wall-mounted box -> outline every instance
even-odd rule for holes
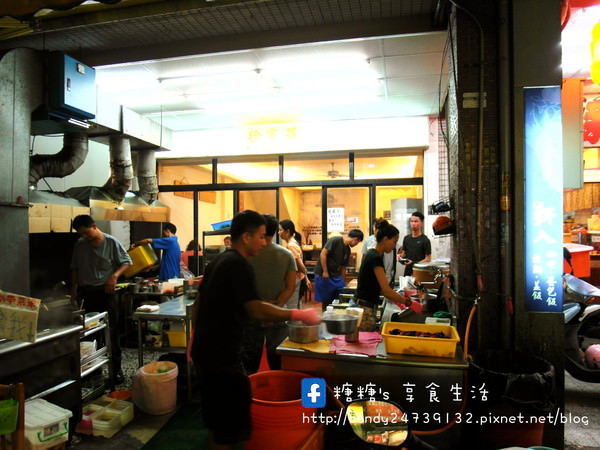
[[[80,120],[94,119],[96,113],[96,94],[95,69],[82,63],[71,57],[60,52],[50,52],[48,60],[48,115],[63,119],[74,118]]]

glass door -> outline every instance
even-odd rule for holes
[[[341,188],[327,188],[326,218],[325,222],[327,238],[337,235],[345,235],[352,229],[359,229],[364,233],[365,237],[369,235],[369,189],[366,187],[345,187]],[[348,267],[350,273],[352,268],[358,268],[360,265],[362,242],[352,249],[351,260]]]

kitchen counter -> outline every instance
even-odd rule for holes
[[[417,418],[414,429],[424,431],[435,430],[445,425],[461,411],[462,403],[459,398],[465,399],[472,394],[466,384],[466,374],[469,366],[458,344],[455,358],[447,358],[386,354],[383,341],[377,347],[377,356],[373,357],[353,354],[338,354],[310,352],[306,350],[279,346],[276,350],[282,358],[282,369],[307,373],[315,377],[325,378],[329,387],[340,395],[339,399],[344,403],[359,398],[360,390],[367,386],[373,387],[379,400],[385,396],[402,407]],[[458,442],[459,426],[455,425],[441,434],[428,437],[427,442],[432,443],[438,439],[442,442]]]
[[[36,342],[32,343],[12,340],[5,340],[0,343],[0,384],[23,382],[25,386],[25,395],[27,399],[42,398],[61,407],[71,410],[74,414],[69,423],[74,427],[81,417],[80,341],[80,334],[83,325],[66,325],[38,332]]]

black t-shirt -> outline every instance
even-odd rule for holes
[[[375,249],[370,249],[363,258],[360,268],[358,279],[356,294],[357,298],[367,301],[373,304],[379,304],[379,298],[381,291],[379,283],[374,272],[375,267],[380,267],[384,269],[383,255],[378,253]]]
[[[324,247],[329,250],[327,257],[327,270],[330,277],[335,277],[340,276],[342,267],[348,265],[349,258],[351,251],[349,246],[344,243],[344,238],[341,236],[335,236],[329,239],[328,239]],[[315,269],[315,274],[320,276],[323,274],[323,270],[320,257],[319,256]]]
[[[200,294],[192,353],[195,364],[205,373],[226,372],[239,372],[243,371],[240,353],[244,332],[249,319],[244,306],[245,302],[259,298],[256,287],[254,272],[247,260],[236,251],[230,249],[218,255],[206,268],[200,288]]]
[[[430,241],[426,235],[422,234],[417,237],[412,237],[412,235],[408,235],[404,237],[402,246],[405,252],[405,257],[416,263],[424,259],[426,256],[431,254],[431,245]],[[405,266],[404,275],[412,275],[413,269],[413,264]]]

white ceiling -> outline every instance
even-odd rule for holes
[[[444,31],[418,34],[284,46],[97,67],[97,78],[101,95],[109,95],[116,101],[177,131],[232,127],[261,123],[342,120],[347,119],[437,115],[446,92],[447,68],[443,63],[446,35]]]

